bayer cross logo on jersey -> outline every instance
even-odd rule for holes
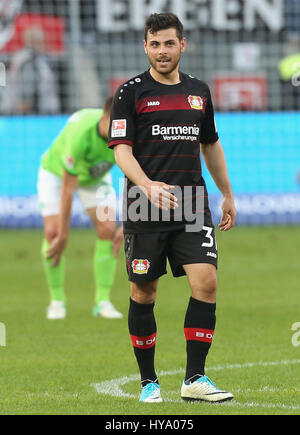
[[[196,110],[203,110],[204,106],[204,100],[199,96],[191,96],[191,94],[188,98],[189,103],[192,108]]]

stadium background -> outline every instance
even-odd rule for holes
[[[148,68],[142,45],[144,17],[153,10],[173,10],[183,17],[189,43],[181,69],[209,83],[214,97],[217,125],[227,158],[238,210],[238,224],[255,224],[300,223],[300,161],[299,156],[300,116],[299,112],[300,96],[299,63],[289,77],[283,80],[279,70],[279,62],[287,56],[299,53],[300,2],[296,0],[232,0],[188,0],[184,1],[104,0],[42,0],[1,0],[0,5],[2,23],[0,37],[0,61],[7,67],[6,86],[0,87],[0,104],[2,108],[0,122],[0,227],[39,227],[41,223],[36,196],[36,183],[40,157],[63,126],[69,114],[81,107],[100,107],[107,95],[113,93],[117,86],[132,76]],[[56,113],[29,113],[25,114],[6,113],[1,101],[9,85],[9,67],[13,55],[22,48],[22,35],[29,27],[38,27],[43,30],[46,40],[46,52],[57,83],[60,110]],[[219,217],[220,199],[217,190],[204,167],[214,216]],[[73,216],[73,225],[85,226],[90,224],[76,201]],[[118,193],[120,171],[114,167],[114,183]],[[13,30],[10,40],[5,39],[5,26],[12,26]]]

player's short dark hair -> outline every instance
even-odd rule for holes
[[[110,114],[111,112],[113,101],[113,96],[109,96],[105,101],[104,106],[104,112]]]
[[[145,25],[144,34],[144,38],[147,42],[148,32],[153,34],[161,30],[164,30],[172,28],[176,29],[177,36],[180,41],[183,39],[183,32],[184,30],[183,25],[179,19],[175,14],[171,13],[162,13],[158,14],[156,13],[150,15],[147,19]]]

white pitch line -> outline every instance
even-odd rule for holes
[[[293,410],[299,411],[300,410],[300,406],[288,405],[282,404],[266,403],[246,402],[244,403],[233,401],[234,402],[220,403],[219,406],[227,406],[245,408],[259,408],[272,409]]]
[[[216,366],[206,369],[209,370],[220,371],[234,369],[239,369],[257,367],[267,367],[272,366],[289,365],[300,364],[300,359],[295,359],[291,360],[285,360],[269,362],[262,362],[264,361],[240,364],[228,364],[221,366]]]
[[[92,385],[99,394],[108,395],[113,397],[117,397],[137,399],[140,396],[124,392],[121,387],[128,383],[140,380],[140,374],[136,374],[134,375],[126,376],[119,378],[105,381]],[[262,367],[279,366],[300,364],[300,359],[294,359],[292,360],[288,360],[265,362],[264,361],[240,364],[228,364],[211,367],[206,370],[210,371],[219,371],[235,369],[240,369],[258,367]],[[262,408],[275,409],[300,410],[300,406],[287,405],[283,404],[246,402],[244,403],[234,401],[222,404],[222,406],[234,406],[248,408]],[[163,371],[159,372],[159,376],[170,376],[184,373],[184,368],[171,371]],[[164,402],[177,403],[182,403],[182,401],[180,400],[168,398],[164,398]]]

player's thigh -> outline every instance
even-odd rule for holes
[[[115,220],[111,219],[103,220],[99,220],[98,216],[99,212],[99,208],[94,207],[86,210],[92,221],[96,231],[97,237],[103,240],[111,240],[114,236],[116,229],[116,224]],[[115,213],[114,209],[110,209],[109,207],[102,207],[102,214],[106,214],[108,216],[114,216]]]
[[[192,295],[195,299],[210,303],[215,303],[216,298],[217,280],[217,273],[216,275],[218,257],[216,240],[213,227],[205,227],[199,232],[192,233],[183,231],[177,232],[171,237],[168,246],[168,257],[173,274],[175,277],[187,275],[191,289]]]
[[[112,179],[111,174],[107,174],[104,178],[97,183],[91,186],[78,188],[78,195],[82,205],[86,212],[91,218],[99,238],[108,240],[112,238],[116,227],[116,214],[117,204],[115,191],[112,185]]]
[[[185,265],[198,264],[208,264],[214,266],[217,270],[218,262],[218,256],[217,245],[213,227],[205,227],[199,232],[191,233],[193,232],[179,231],[173,233],[168,242],[167,254],[174,277],[179,277],[187,274],[184,268]]]
[[[216,267],[211,264],[201,263],[197,264],[182,265],[188,278],[193,298],[203,301],[203,302],[214,303],[216,302],[217,282],[217,274]]]
[[[44,231],[46,240],[50,242],[57,236],[58,232],[59,221],[60,205],[62,182],[61,178],[41,168],[40,168],[38,176],[38,186],[37,184],[39,202],[41,214],[43,218],[44,224]]]
[[[40,211],[43,218],[47,218],[49,216],[55,216],[59,215],[60,211],[61,192],[62,186],[62,179],[54,174],[47,171],[42,168],[40,168],[38,176],[38,180],[37,187]]]
[[[124,239],[124,245],[128,278],[130,282],[140,284],[151,283],[157,280],[158,278],[167,273],[166,266],[166,234],[162,233],[143,233],[139,234],[125,234]]]

